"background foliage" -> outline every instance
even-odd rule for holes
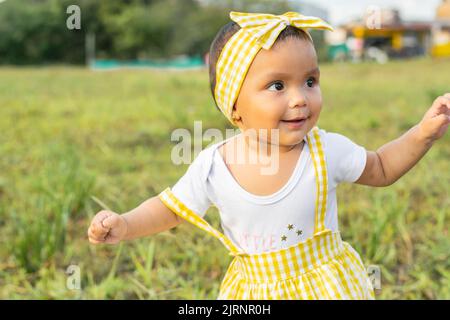
[[[180,55],[204,55],[209,49],[209,45],[220,27],[229,21],[229,10],[256,10],[262,8],[279,15],[290,9],[284,0],[275,1],[263,0],[241,2],[225,0],[209,1],[202,4],[195,0],[110,0],[106,1],[94,0],[9,0],[0,3],[0,64],[21,64],[62,63],[81,64],[85,62],[85,38],[88,33],[95,34],[97,58],[122,59],[170,58]],[[81,29],[68,30],[66,21],[70,15],[65,11],[69,5],[79,5],[81,13]]]

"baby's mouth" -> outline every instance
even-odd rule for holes
[[[309,117],[299,117],[295,118],[286,120],[281,120],[282,123],[286,124],[289,128],[293,129],[297,129],[302,127],[306,122]]]

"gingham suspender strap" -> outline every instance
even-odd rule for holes
[[[316,181],[316,194],[315,219],[314,234],[318,234],[325,229],[325,217],[327,209],[328,178],[324,150],[322,142],[320,138],[318,126],[315,126],[309,133],[307,136],[308,144],[310,148],[311,158],[313,159]]]
[[[181,217],[186,220],[220,240],[230,252],[231,255],[238,255],[244,253],[240,250],[223,234],[219,231],[213,227],[205,220],[197,214],[184,205],[180,200],[176,198],[169,187],[164,190],[158,195],[161,201],[175,213]]]
[[[317,127],[316,125],[307,135],[307,140],[314,166],[316,179],[316,189],[315,224],[314,234],[317,234],[325,229],[324,222],[326,210],[327,194],[327,174],[322,145]],[[232,241],[219,231],[213,227],[204,219],[187,207],[174,195],[169,187],[168,187],[159,194],[158,196],[162,202],[176,214],[200,228],[221,241],[230,252],[230,255],[236,256],[239,255],[245,255],[245,252],[234,245]]]

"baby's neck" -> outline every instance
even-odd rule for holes
[[[295,151],[299,148],[301,149],[304,143],[304,140],[300,141],[298,144],[292,145],[272,144],[264,140],[259,139],[256,137],[249,137],[244,135],[240,135],[240,146],[245,147],[245,154],[253,154],[259,157],[272,157],[276,155],[282,157],[287,155],[291,152]]]
[[[219,147],[219,151],[224,161],[229,168],[233,167],[233,165],[250,165],[259,167],[262,175],[273,175],[279,173],[280,166],[285,166],[297,162],[299,158],[299,154],[302,152],[304,144],[304,140],[294,146],[278,145],[267,145],[262,142],[262,148],[257,148],[260,144],[249,141],[247,144],[243,136],[239,134],[226,143]]]

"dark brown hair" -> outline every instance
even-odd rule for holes
[[[217,109],[220,110],[215,99],[214,90],[215,92],[216,78],[216,65],[219,57],[225,45],[228,41],[236,32],[240,30],[240,26],[236,22],[232,21],[225,25],[219,30],[214,39],[210,47],[209,56],[209,71],[210,87],[213,98]],[[295,38],[302,40],[306,40],[311,42],[311,40],[305,31],[291,26],[287,26],[279,35],[275,42],[282,41],[290,37]]]

